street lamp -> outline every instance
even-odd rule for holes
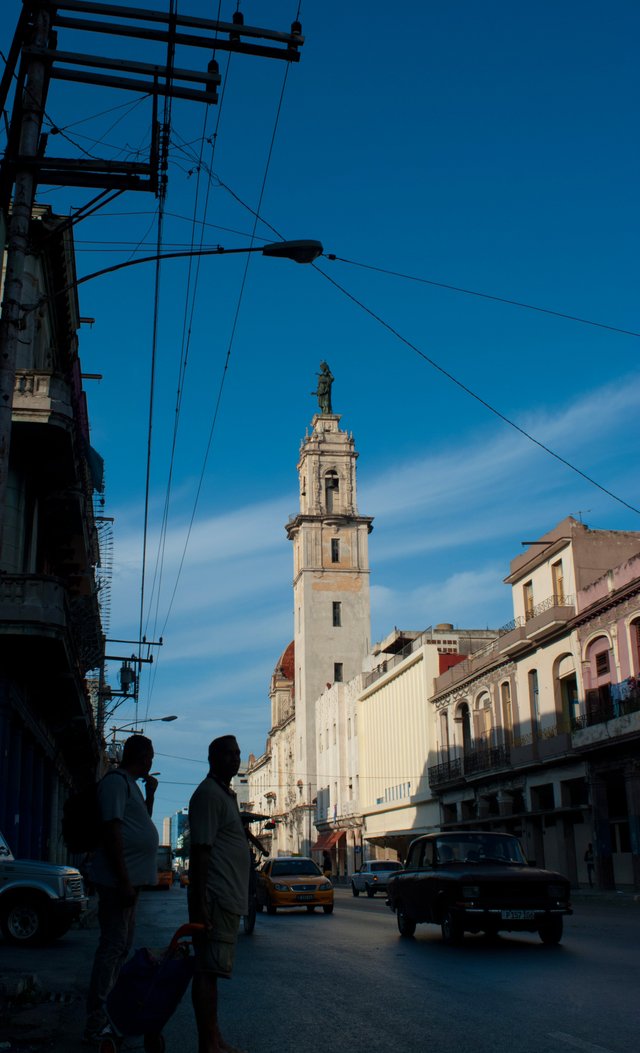
[[[158,721],[163,722],[171,722],[179,718],[175,715],[169,715],[159,718],[146,718],[142,720],[135,720],[118,727],[111,727],[114,742],[115,740],[115,734],[131,728],[132,730],[132,734],[142,734],[135,725]]]
[[[26,313],[37,310],[53,296],[59,296],[95,278],[133,266],[170,259],[211,256],[215,255],[259,252],[264,256],[289,259],[300,264],[309,264],[323,254],[323,247],[320,241],[312,239],[298,239],[267,244],[263,246],[226,249],[222,246],[200,250],[189,250],[167,253],[160,253],[145,257],[125,261],[86,275],[54,293],[39,299],[35,304],[23,305],[18,297],[12,301],[7,281],[5,284],[5,295],[0,314],[0,560],[2,557],[2,529],[6,499],[13,401],[19,337]]]
[[[106,747],[107,756],[110,758],[111,763],[120,763],[122,758],[122,742],[116,739],[116,733],[132,728],[132,734],[143,734],[135,725],[158,721],[163,722],[171,722],[179,718],[175,715],[169,715],[159,718],[148,718],[141,720],[132,721],[118,727],[113,726],[111,729],[112,735],[112,740]]]
[[[141,264],[179,258],[201,257],[226,254],[247,254],[259,252],[264,256],[289,259],[299,264],[310,264],[323,254],[323,246],[320,241],[311,239],[299,239],[297,240],[287,240],[254,247],[226,248],[219,245],[209,249],[196,250],[192,249],[166,253],[159,253],[144,257],[131,259],[96,271],[76,280],[73,285],[59,291],[63,294],[69,288],[81,285],[98,277]]]

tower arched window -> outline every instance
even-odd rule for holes
[[[325,473],[325,506],[327,512],[332,512],[338,509],[339,483],[338,473],[332,470]]]

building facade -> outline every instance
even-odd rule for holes
[[[102,461],[90,445],[88,416],[78,352],[79,318],[72,233],[69,223],[46,208],[35,208],[32,221],[31,246],[24,277],[24,317],[15,382],[6,508],[0,510],[4,525],[0,583],[0,825],[16,856],[65,862],[67,855],[59,834],[63,804],[70,791],[93,782],[101,753],[87,677],[102,661],[102,632],[96,578],[100,557],[93,503],[94,493],[102,489]]]
[[[640,532],[593,530],[569,517],[531,546],[529,551],[513,561],[506,582],[513,590],[514,619],[486,649],[437,678],[430,701],[435,723],[435,751],[429,760],[428,780],[439,801],[442,828],[481,826],[513,832],[523,840],[529,858],[566,874],[575,886],[589,879],[585,856],[589,845],[593,844],[598,885],[607,889],[626,884],[640,888],[640,757],[639,632],[640,618]]]

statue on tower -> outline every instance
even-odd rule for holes
[[[310,394],[318,396],[319,407],[321,414],[332,414],[331,390],[334,378],[326,361],[321,361],[320,366],[321,371],[318,375],[317,390]]]

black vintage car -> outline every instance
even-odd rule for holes
[[[447,943],[458,943],[466,932],[494,935],[501,931],[537,932],[544,943],[557,944],[562,938],[563,916],[571,914],[569,881],[558,873],[537,868],[527,862],[517,837],[502,833],[466,831],[424,835],[411,843],[404,869],[390,877],[387,888],[387,905],[396,913],[399,932],[404,936],[413,936],[417,923],[428,922],[441,925],[443,940]]]

